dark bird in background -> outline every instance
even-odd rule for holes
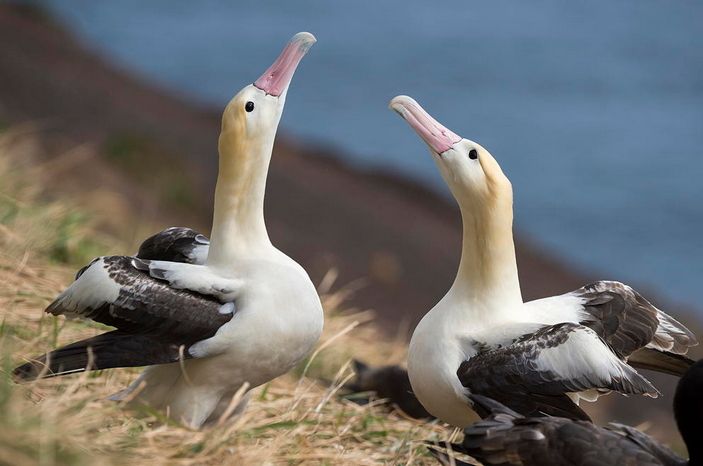
[[[576,421],[560,417],[525,417],[494,400],[480,395],[468,395],[476,408],[489,414],[485,419],[466,428],[463,443],[451,445],[454,451],[469,455],[487,465],[554,466],[576,466],[599,465],[607,466],[638,465],[664,466],[703,465],[703,428],[703,359],[692,366],[680,380],[674,398],[674,416],[689,453],[689,461],[682,459],[668,448],[637,429],[619,424],[611,424],[603,428],[586,421]],[[447,455],[433,450],[442,463],[449,464]],[[455,459],[457,465],[468,464]]]
[[[355,374],[354,380],[345,385],[346,389],[353,393],[366,393],[373,392],[377,398],[387,400],[388,404],[398,408],[409,416],[418,419],[433,419],[432,415],[428,413],[420,403],[412,391],[407,370],[399,365],[390,365],[374,367],[355,359],[353,363]],[[369,401],[367,396],[363,401]]]

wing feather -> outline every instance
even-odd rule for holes
[[[697,345],[695,335],[682,324],[657,308],[629,286],[615,281],[600,281],[585,286],[569,294],[582,300],[584,317],[580,323],[593,329],[621,357],[627,357],[636,351],[646,347],[678,354],[685,354],[689,347]]]
[[[47,308],[46,312],[56,315],[63,315],[86,318],[129,332],[168,335],[172,337],[197,341],[210,336],[221,326],[232,318],[232,313],[219,313],[222,303],[212,296],[204,295],[185,289],[175,289],[135,267],[133,258],[126,256],[110,256],[101,258],[93,264]]]
[[[590,423],[555,417],[525,418],[492,399],[475,395],[468,396],[475,407],[479,407],[488,413],[487,418],[466,428],[464,432],[465,436],[462,443],[453,445],[453,450],[470,455],[486,465],[507,465],[534,466],[539,465],[570,466],[639,464],[637,465],[660,466],[659,458],[646,448],[626,436],[601,428]]]
[[[30,379],[41,374],[41,367],[48,364],[49,376],[89,369],[151,365],[176,361],[178,353],[184,358],[192,357],[188,349],[196,343],[214,336],[218,329],[233,318],[235,306],[232,302],[222,302],[213,296],[204,295],[188,289],[175,289],[165,282],[152,277],[149,272],[136,267],[140,260],[127,256],[109,256],[96,259],[79,273],[78,277],[46,310],[49,314],[85,318],[117,328],[116,331],[66,346],[39,357],[15,370],[15,376]],[[96,363],[88,368],[88,355],[92,351]],[[211,355],[198,353],[198,358]]]
[[[59,376],[89,370],[96,370],[120,367],[136,367],[148,365],[176,362],[180,359],[188,359],[190,356],[183,347],[143,335],[128,334],[117,330],[73,343],[28,361],[15,369],[12,373],[16,379],[27,381],[42,378]]]
[[[537,415],[542,414],[557,415],[577,419],[588,419],[587,415],[568,398],[567,394],[593,389],[604,390],[614,390],[628,394],[645,394],[656,397],[659,393],[648,381],[616,356],[597,334],[590,328],[575,323],[563,323],[544,327],[534,333],[525,335],[511,344],[481,352],[461,364],[457,373],[461,382],[470,392],[491,397],[509,406],[524,415]]]
[[[158,260],[196,264],[204,264],[206,260],[209,249],[209,239],[196,231],[185,227],[170,227],[148,238],[141,244],[136,257],[149,260]]]

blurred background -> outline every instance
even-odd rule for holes
[[[300,139],[330,146],[344,162],[364,168],[381,169],[418,182],[445,197],[448,193],[423,145],[385,105],[400,92],[416,97],[439,119],[463,136],[481,143],[497,157],[515,185],[517,227],[541,245],[583,269],[597,269],[611,277],[649,284],[669,298],[692,304],[703,299],[700,283],[703,260],[700,232],[703,227],[703,185],[703,32],[703,3],[661,1],[565,3],[557,0],[488,2],[358,1],[346,6],[326,1],[296,2],[153,1],[85,2],[48,1],[45,5],[89,47],[128,70],[201,104],[220,109],[240,86],[256,78],[290,35],[299,30],[311,30],[320,41],[296,76],[282,128]]]
[[[208,232],[217,156],[216,141],[221,109],[240,88],[259,77],[292,34],[305,29],[319,39],[298,70],[290,90],[273,159],[267,196],[267,220],[273,241],[307,268],[315,282],[335,268],[341,284],[356,283],[352,305],[376,309],[380,323],[392,332],[407,332],[450,286],[458,262],[460,243],[459,214],[423,145],[402,120],[387,109],[388,100],[399,93],[413,96],[450,129],[489,148],[514,184],[517,246],[523,292],[527,299],[568,291],[594,279],[615,279],[633,284],[659,305],[696,328],[703,316],[702,264],[703,192],[703,3],[691,1],[562,2],[557,0],[475,2],[402,0],[339,2],[202,1],[194,2],[168,0],[104,2],[47,0],[0,5],[0,124],[5,128],[32,124],[50,160],[78,147],[90,153],[56,176],[57,192],[79,195],[108,185],[139,216],[124,218],[117,212],[111,218],[137,243],[144,235],[139,219],[148,219],[153,228],[188,223]]]

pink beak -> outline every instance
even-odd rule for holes
[[[440,154],[450,149],[455,143],[459,142],[462,138],[438,122],[431,116],[413,99],[407,96],[401,95],[392,99],[390,103],[390,108],[399,114],[431,148],[435,153]]]
[[[312,45],[316,42],[316,38],[311,34],[307,32],[301,32],[294,35],[275,62],[271,65],[261,77],[254,82],[254,86],[260,89],[270,95],[277,97],[281,95],[287,88],[299,63]]]

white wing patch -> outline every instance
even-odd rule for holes
[[[93,309],[97,308],[106,303],[113,303],[118,299],[120,291],[120,285],[113,280],[109,275],[103,257],[98,259],[83,272],[80,277],[58,296],[56,300],[64,310],[63,314],[70,318],[75,318],[80,316],[75,311],[83,311],[87,308]]]
[[[541,371],[548,371],[557,375],[560,379],[580,381],[586,387],[599,387],[611,385],[615,383],[623,383],[631,384],[635,382],[646,387],[646,394],[656,398],[660,392],[632,368],[618,358],[603,342],[594,331],[586,327],[582,327],[577,331],[570,333],[568,339],[562,344],[540,350],[535,361],[536,368]]]

